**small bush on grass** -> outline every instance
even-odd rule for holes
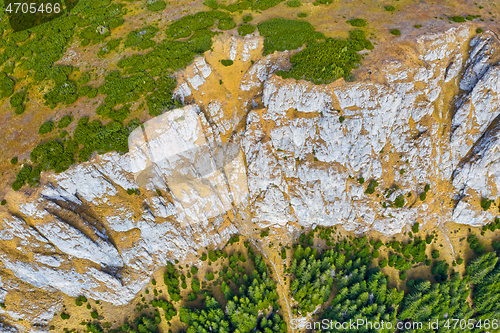
[[[46,122],[40,126],[39,130],[39,134],[46,134],[52,131],[55,127],[53,122],[52,121],[48,121]]]
[[[291,0],[286,3],[288,7],[295,8],[301,6],[301,2],[298,0]]]
[[[462,23],[466,21],[466,18],[462,16],[454,16],[449,19],[452,21],[458,23]]]
[[[157,1],[148,1],[147,4],[147,9],[154,12],[163,10],[166,8],[166,4],[165,2],[160,0],[155,0]]]
[[[245,36],[252,33],[256,30],[256,27],[254,25],[248,24],[243,24],[238,27],[238,31],[239,35],[244,36]]]
[[[346,22],[348,23],[352,26],[357,27],[363,27],[367,25],[366,19],[356,18],[348,21]]]
[[[66,128],[72,121],[73,120],[71,116],[64,116],[59,120],[57,128]]]
[[[364,193],[367,194],[372,194],[374,193],[377,186],[378,186],[378,182],[374,179],[372,179],[369,184],[367,188]]]

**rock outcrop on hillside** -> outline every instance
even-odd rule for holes
[[[197,60],[179,76],[178,97],[193,105],[172,112],[152,128],[154,140],[142,138],[137,150],[121,155],[111,153],[95,157],[60,174],[45,174],[42,187],[8,194],[8,203],[0,212],[0,302],[9,303],[9,296],[24,291],[52,295],[50,304],[40,297],[32,299],[32,307],[12,306],[0,313],[14,319],[23,318],[43,326],[60,307],[57,300],[61,292],[71,296],[83,295],[117,304],[128,303],[149,280],[151,274],[169,260],[192,260],[200,247],[222,246],[232,234],[242,231],[254,221],[258,227],[273,227],[277,232],[292,233],[303,227],[340,224],[349,230],[376,230],[385,234],[399,233],[405,225],[417,222],[439,224],[449,221],[480,226],[496,217],[496,206],[485,212],[480,206],[481,198],[495,199],[499,194],[495,178],[499,175],[498,116],[500,112],[498,56],[499,39],[490,31],[472,38],[466,26],[416,39],[412,57],[378,64],[370,80],[352,83],[338,82],[325,86],[317,86],[305,81],[284,80],[272,73],[288,67],[286,51],[261,58],[262,39],[252,36],[215,43],[214,52],[226,52],[234,62],[234,70],[217,66],[215,54]],[[182,129],[194,129],[172,148],[165,129],[178,120],[183,120]],[[218,161],[217,150],[228,144],[236,144],[243,151],[228,163]],[[150,149],[176,151],[141,167],[141,156],[147,158]],[[205,147],[192,154],[179,154],[188,150],[180,147],[196,142]],[[205,157],[213,168],[204,173],[195,165]],[[189,180],[171,182],[172,169]],[[424,201],[418,199],[426,184],[431,186]],[[375,180],[378,185],[372,195],[364,192]],[[179,156],[189,159],[185,169],[179,168]],[[405,199],[403,208],[394,204],[397,197]],[[139,189],[139,194],[128,194],[126,189]]]

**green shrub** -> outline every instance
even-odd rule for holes
[[[230,66],[233,65],[233,61],[228,59],[229,60],[221,60],[221,63],[222,65],[228,67],[226,66]]]
[[[192,266],[190,270],[191,270],[191,274],[194,275],[198,272],[198,269],[194,266]]]
[[[312,4],[315,5],[323,4],[327,5],[331,4],[334,0],[316,0],[316,2]]]
[[[79,120],[74,133],[74,140],[80,145],[84,145],[85,147],[79,151],[79,160],[88,160],[93,152],[103,153],[112,151],[116,151],[120,153],[126,153],[128,150],[128,136],[138,125],[138,121],[134,120],[130,121],[127,126],[123,126],[120,122],[113,121],[104,126],[97,120],[95,120],[89,123],[87,118],[83,118]]]
[[[252,33],[256,30],[256,27],[254,25],[248,24],[243,24],[238,27],[238,31],[239,35],[244,36],[245,36]]]
[[[471,249],[478,255],[480,255],[484,253],[485,248],[484,244],[479,243],[479,240],[475,234],[471,235],[467,238],[467,242],[468,242]]]
[[[182,19],[173,23],[166,32],[171,39],[190,37],[184,41],[178,41],[166,40],[154,46],[153,50],[145,54],[134,54],[128,57],[122,58],[118,63],[118,67],[125,69],[127,73],[148,73],[147,80],[151,77],[155,77],[163,75],[167,75],[174,71],[184,68],[193,61],[195,55],[201,54],[212,48],[212,38],[217,34],[207,29],[204,25],[189,21],[182,24],[178,24]],[[214,22],[213,17],[207,26],[212,26]],[[144,80],[137,80],[137,84],[143,83]],[[131,92],[136,89],[131,85]],[[122,80],[118,76],[116,80]]]
[[[0,72],[0,98],[4,97],[8,97],[12,95],[14,92],[15,81],[11,78],[4,72]]]
[[[419,224],[420,223],[416,222],[412,225],[412,232],[415,234],[419,232]]]
[[[120,108],[115,110],[115,109],[109,107],[105,104],[99,106],[96,110],[96,114],[100,115],[101,116],[110,118],[114,120],[121,121],[125,120],[129,116],[130,112],[129,105],[125,105]]]
[[[45,104],[52,108],[61,103],[70,104],[74,103],[78,98],[78,90],[76,84],[72,81],[68,80],[59,84],[56,84],[52,90],[43,96],[44,100],[45,100]]]
[[[303,12],[300,13],[299,12],[297,16],[300,18],[305,18],[309,15],[307,13]]]
[[[435,259],[439,258],[440,254],[438,250],[433,250],[431,254],[432,258]]]
[[[253,11],[254,10],[257,10],[264,11],[270,8],[274,7],[284,1],[282,0],[258,0],[260,1],[255,1],[252,6]]]
[[[215,10],[211,11],[199,12],[195,14],[185,16],[174,22],[169,26],[166,32],[166,36],[173,39],[186,38],[190,36],[193,32],[201,30],[205,30],[212,27],[215,23],[215,19],[230,19],[231,16]]]
[[[25,110],[25,106],[23,104],[25,98],[25,94],[24,91],[19,91],[12,95],[12,97],[10,99],[10,105],[15,109],[15,113],[18,114],[22,114],[24,111]]]
[[[16,177],[16,181],[12,184],[12,188],[16,190],[20,189],[27,181],[30,186],[38,185],[40,178],[40,171],[53,170],[57,173],[65,170],[74,163],[76,154],[79,153],[80,160],[87,160],[95,150],[99,153],[114,151],[122,153],[128,152],[128,134],[139,125],[137,121],[131,121],[125,128],[121,123],[115,122],[111,122],[106,126],[102,126],[100,122],[96,120],[88,125],[88,118],[81,118],[79,122],[74,134],[74,140],[62,142],[55,140],[43,143],[33,149],[30,155],[31,161],[37,164],[35,168],[27,165],[20,171]],[[79,151],[79,144],[85,147]]]
[[[209,252],[208,257],[211,262],[216,262],[218,260],[218,256],[216,254],[213,250],[209,250]]]
[[[449,19],[452,21],[458,23],[462,23],[466,21],[465,17],[461,16],[454,16]]]
[[[155,43],[151,40],[156,35],[159,30],[153,26],[146,26],[140,29],[132,31],[128,34],[124,43],[124,47],[137,47],[140,49],[145,49],[154,46]]]
[[[147,9],[154,12],[163,10],[166,8],[166,4],[164,1],[158,0],[152,1],[148,0],[147,3]]]
[[[24,113],[24,112],[26,108],[27,107],[24,104],[17,106],[14,111],[15,113],[15,114],[19,115],[23,113]]]
[[[63,312],[64,313],[61,313],[60,317],[62,318],[60,319],[66,320],[70,318],[70,315]]]
[[[307,43],[324,38],[323,34],[315,32],[314,28],[310,23],[302,21],[290,20],[279,18],[275,18],[268,21],[262,22],[257,25],[260,35],[265,37],[263,54],[265,55],[274,53],[276,51],[294,50],[302,46]]]
[[[99,313],[98,315],[97,311],[93,311],[91,312],[91,316],[93,319],[97,319],[99,317]]]
[[[52,131],[55,127],[53,122],[52,121],[48,121],[46,122],[40,126],[39,130],[39,134],[46,134]]]
[[[194,278],[191,281],[191,288],[194,293],[198,293],[200,290],[200,283],[198,279]]]
[[[449,265],[445,260],[441,260],[443,261],[437,261],[433,266],[431,271],[432,273],[435,277],[436,281],[446,281],[448,277]]]
[[[415,25],[414,27],[418,29],[422,27],[422,25]]]
[[[19,158],[15,157],[11,159],[10,162],[13,166],[14,165],[18,163],[18,159]]]
[[[100,93],[107,95],[104,101],[109,108],[112,108],[116,105],[134,101],[138,99],[142,93],[154,91],[156,87],[155,82],[147,73],[143,72],[136,73],[130,76],[124,77],[117,71],[113,71],[107,76],[106,76],[104,85],[99,88]]]
[[[136,188],[130,188],[128,189],[127,190],[127,194],[129,195],[136,194],[134,195],[139,195],[139,190]]]
[[[1,201],[0,204],[1,205],[3,206],[7,204],[7,202],[5,199]]]
[[[483,33],[483,29],[481,28],[477,28],[476,31],[477,34],[479,34]]]
[[[65,128],[72,122],[73,118],[70,116],[63,116],[59,121],[57,127],[60,128]]]
[[[349,79],[351,70],[357,66],[361,60],[361,56],[356,52],[368,48],[374,48],[370,41],[366,40],[365,33],[361,30],[354,30],[349,33],[350,37],[348,40],[328,39],[323,42],[312,42],[308,47],[292,56],[290,60],[293,65],[292,69],[287,72],[278,70],[277,75],[281,76],[285,79],[289,78],[293,78],[297,80],[304,79],[312,82],[316,84],[328,84],[342,77],[347,80]],[[338,120],[342,122],[344,118]]]
[[[279,71],[277,74],[285,78],[305,79],[316,84],[326,84],[334,81],[349,74],[355,63],[359,62],[361,58],[357,53],[350,41],[342,40],[329,39],[324,42],[312,44],[304,50],[299,52],[292,56],[290,60],[293,65],[292,69],[288,72]],[[346,50],[343,52],[339,51]]]
[[[379,266],[380,268],[384,268],[387,267],[388,263],[388,259],[386,258],[384,259],[379,262]]]
[[[215,10],[219,7],[217,0],[207,0],[203,2],[204,5]]]
[[[244,23],[247,23],[253,20],[253,16],[249,14],[248,14],[244,16],[243,17],[242,19]]]
[[[202,253],[201,259],[202,261],[206,261],[207,260],[207,256],[206,253]]]
[[[149,114],[152,116],[156,116],[160,115],[164,112],[181,106],[180,102],[174,99],[172,93],[176,86],[177,82],[175,78],[168,76],[161,76],[156,82],[156,91],[146,97]]]
[[[87,298],[84,296],[78,296],[75,300],[75,304],[78,306],[83,306],[81,305],[84,305],[82,304],[87,302]]]
[[[357,27],[363,27],[367,25],[367,23],[365,19],[357,18],[349,20],[346,22],[352,26]]]
[[[120,38],[116,38],[118,39],[113,39],[108,41],[106,45],[98,52],[98,56],[102,57],[103,56],[106,54],[107,54],[116,49],[120,44],[122,39]]]
[[[208,272],[206,275],[206,279],[209,281],[215,280],[214,279],[215,277],[213,273],[212,272]]]
[[[262,231],[261,230],[260,237],[263,238],[269,236],[270,232],[269,228],[266,229]]]
[[[480,206],[481,204],[482,209],[485,211],[489,210],[493,201],[494,200],[491,200],[487,198],[482,198],[481,201]]]
[[[219,20],[218,27],[218,29],[223,30],[228,30],[232,29],[236,27],[236,24],[232,18],[228,19],[223,19]]]
[[[393,29],[389,32],[392,34],[396,36],[400,36],[401,34],[400,30],[396,29]]]
[[[403,195],[399,195],[398,198],[397,196],[394,202],[394,206],[398,208],[400,208],[404,206],[405,204],[405,199]]]
[[[378,186],[378,182],[374,179],[372,179],[369,184],[367,188],[364,193],[367,194],[372,194],[374,193],[377,186]]]
[[[286,3],[288,7],[295,8],[301,6],[301,4],[300,0],[288,0],[290,1],[286,1],[288,2]]]
[[[386,11],[393,12],[395,11],[395,7],[390,5],[384,7]]]

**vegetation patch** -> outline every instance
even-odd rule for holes
[[[25,110],[25,106],[23,103],[25,99],[25,95],[24,91],[19,91],[12,95],[10,99],[10,104],[15,110],[15,114],[22,114]]]
[[[357,27],[363,27],[367,25],[367,23],[365,19],[358,18],[354,18],[354,19],[349,20],[346,22],[352,26]]]
[[[378,185],[378,184],[377,180],[373,179],[372,179],[369,184],[367,188],[364,193],[367,194],[372,194],[374,193],[376,188]]]
[[[46,134],[52,131],[55,127],[54,123],[52,121],[48,121],[46,122],[40,126],[39,130],[39,134]]]
[[[254,25],[248,24],[244,24],[238,27],[238,31],[239,35],[244,36],[245,36],[254,32],[255,32],[256,28]]]
[[[454,22],[458,23],[462,23],[466,21],[466,18],[462,16],[452,16],[454,17],[450,17],[449,19]]]
[[[164,1],[160,0],[148,0],[146,6],[148,10],[155,12],[164,10],[166,8],[166,4]]]
[[[261,36],[265,37],[263,54],[265,55],[274,53],[276,51],[281,51],[297,49],[307,43],[310,43],[319,39],[324,39],[324,35],[322,33],[316,32],[314,28],[310,23],[301,21],[283,19],[281,18],[276,18],[271,20],[260,23],[257,27]]]
[[[126,47],[136,47],[142,50],[152,47],[156,44],[152,39],[159,32],[158,28],[151,26],[146,26],[140,29],[132,31],[128,34],[125,40],[124,45]]]
[[[301,6],[301,4],[300,0],[290,0],[286,2],[287,6],[292,8],[296,8]]]
[[[228,59],[226,60],[221,60],[221,63],[222,65],[228,67],[226,66],[230,66],[233,65],[233,61]]]
[[[244,23],[247,23],[252,21],[253,20],[253,16],[249,14],[245,15],[244,15],[242,19]]]
[[[356,52],[367,48],[372,49],[373,45],[365,37],[363,30],[355,30],[350,32],[350,38],[346,40],[336,39],[327,39],[323,42],[313,42],[305,49],[297,53],[290,58],[290,62],[294,65],[289,72],[279,71],[276,73],[284,78],[303,79],[318,84],[328,84],[342,77],[346,78],[350,75],[350,71],[360,63],[362,57]]]

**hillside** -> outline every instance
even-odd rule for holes
[[[223,2],[91,1],[62,2],[62,14],[20,30],[6,11],[10,2],[0,0],[3,15],[0,24],[0,120],[6,141],[0,148],[0,240],[0,331],[111,331],[171,332],[200,330],[281,332],[313,329],[306,324],[335,317],[334,305],[344,312],[366,291],[366,307],[373,303],[373,283],[393,290],[373,320],[446,320],[444,307],[428,305],[431,315],[412,307],[411,293],[432,291],[443,302],[468,302],[472,307],[454,312],[457,319],[494,320],[497,307],[478,306],[489,296],[491,305],[500,293],[493,279],[498,270],[498,171],[499,62],[498,9],[492,3],[447,2],[439,4],[401,0],[389,4],[356,1],[318,2],[241,1],[233,4]],[[366,281],[362,292],[345,298],[342,288]],[[461,290],[448,295],[448,288]]]

